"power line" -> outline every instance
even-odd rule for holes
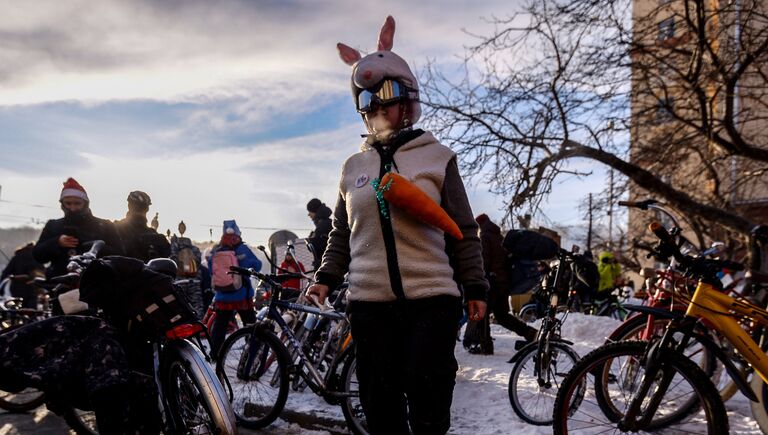
[[[238,227],[242,229],[262,230],[281,231],[279,230],[302,231],[312,231],[312,228],[293,228],[279,227],[281,228],[273,227],[258,227],[244,226],[238,224]],[[203,224],[198,225],[209,228],[213,228],[221,226],[221,224],[211,225]]]
[[[29,207],[40,208],[57,209],[60,207],[54,207],[45,205],[35,204],[31,204],[14,201],[4,200],[5,199],[0,199],[0,203],[6,203],[20,205]]]

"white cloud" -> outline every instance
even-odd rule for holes
[[[346,91],[347,68],[337,58],[335,43],[341,41],[365,50],[373,50],[380,25],[387,14],[393,14],[398,22],[394,49],[414,64],[430,57],[446,60],[462,52],[462,48],[470,39],[461,29],[481,30],[490,28],[478,18],[511,8],[508,2],[432,2],[417,4],[403,0],[365,5],[349,1],[292,3],[187,1],[183,2],[60,1],[38,2],[22,6],[15,2],[2,7],[7,13],[0,17],[0,34],[5,42],[0,55],[0,104],[26,104],[73,99],[94,102],[107,100],[144,98],[185,101],[203,96],[216,98],[240,93],[243,88],[279,88],[284,94],[301,95]]]

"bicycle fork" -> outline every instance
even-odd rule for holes
[[[645,374],[636,392],[633,396],[626,413],[619,423],[618,428],[623,431],[638,431],[648,427],[663,399],[675,375],[675,370],[671,367],[662,363],[664,351],[677,351],[686,347],[690,339],[690,334],[686,332],[678,345],[674,344],[673,334],[678,331],[674,322],[667,330],[660,341],[655,344],[651,344],[644,357]],[[641,412],[641,407],[656,380],[657,385],[647,404],[645,411]],[[643,360],[634,362],[634,364],[643,364]],[[657,378],[661,371],[661,379]]]
[[[262,348],[267,349],[266,345],[256,338],[256,334],[252,334],[248,342],[246,351],[242,353],[238,362],[237,371],[237,377],[242,380],[258,380],[262,376],[269,366],[267,363],[268,352],[262,352]],[[251,373],[256,362],[258,358],[258,363],[257,370],[253,373]]]

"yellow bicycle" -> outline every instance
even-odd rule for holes
[[[718,358],[743,394],[755,403],[753,413],[761,418],[768,414],[764,398],[768,397],[768,355],[740,323],[739,319],[747,318],[761,327],[768,327],[768,311],[745,300],[731,297],[721,292],[722,285],[716,274],[724,268],[737,270],[744,268],[738,263],[683,255],[673,237],[657,222],[649,226],[660,241],[654,252],[657,258],[667,260],[671,258],[690,276],[698,279],[698,286],[688,300],[688,308],[684,317],[672,321],[661,338],[652,342],[625,341],[608,344],[586,355],[571,371],[561,385],[554,407],[554,434],[585,433],[672,433],[721,434],[728,433],[729,424],[724,405],[714,385],[700,367],[681,353],[693,339],[702,344]],[[754,369],[752,388],[720,346],[696,328],[698,321],[726,338]]]

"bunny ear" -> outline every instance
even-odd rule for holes
[[[380,32],[378,43],[378,51],[391,51],[393,46],[393,42],[395,30],[395,21],[392,16],[388,16],[385,21]]]
[[[346,45],[342,43],[338,43],[337,48],[339,52],[339,55],[342,61],[351,66],[355,64],[361,57],[359,51]]]

